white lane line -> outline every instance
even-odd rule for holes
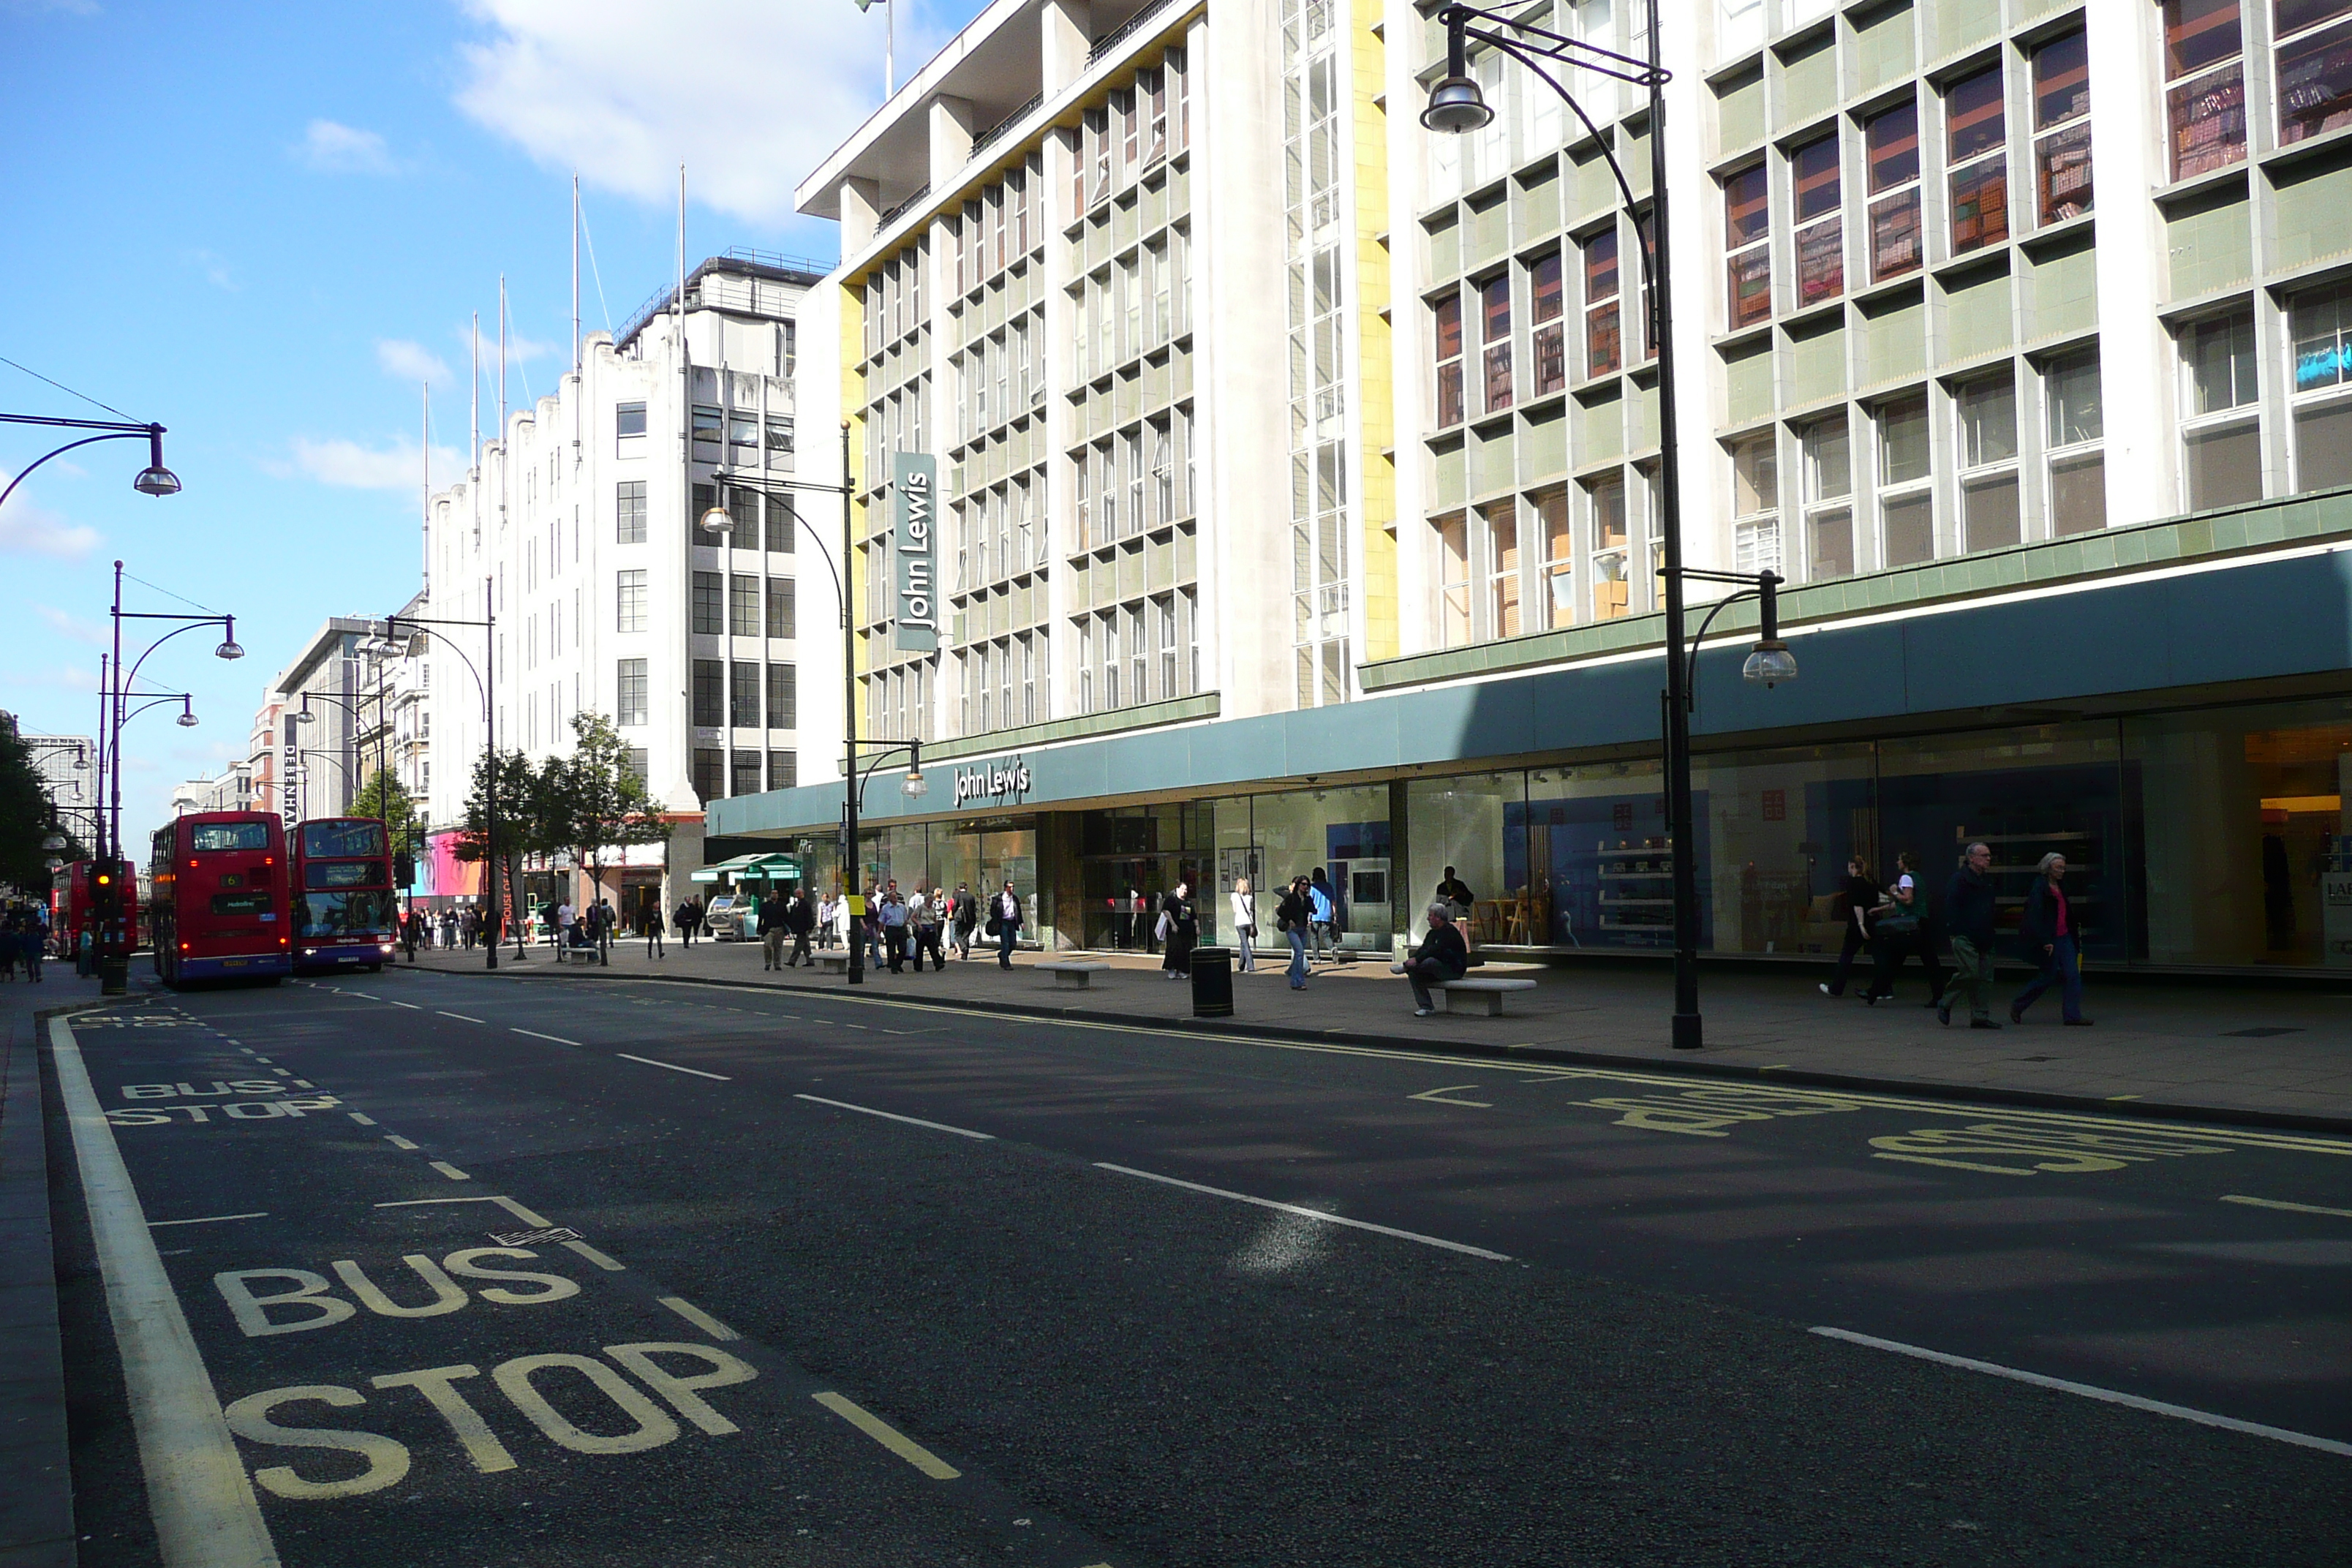
[[[2230,1417],[2139,1396],[1887,1340],[1832,1327],[1818,1326],[1810,1329],[1811,1333],[1884,1351],[2004,1378],[2103,1402],[2352,1458],[2352,1444]]]
[[[386,1141],[398,1149],[405,1151],[416,1151],[419,1146],[403,1137],[396,1135],[384,1135]]]
[[[981,1141],[994,1141],[994,1135],[812,1095],[802,1093],[793,1097],[801,1100]]]
[[[1461,1243],[1336,1215],[1308,1207],[1225,1190],[1113,1163],[1097,1162],[1096,1167],[1206,1194],[1214,1195],[1304,1217],[1391,1237],[1496,1261],[1512,1261],[1508,1255]]]
[[[436,1010],[440,1016],[473,1024],[482,1024],[485,1020],[444,1010]]]
[[[2283,1211],[2352,1218],[2352,1209],[2336,1208],[2236,1194],[2226,1194],[2220,1197],[2221,1202]]]
[[[574,1047],[579,1047],[579,1042],[528,1029],[514,1027],[512,1032]]]
[[[256,1217],[266,1217],[268,1211],[251,1211],[253,1212],[210,1216],[147,1222],[150,1228],[190,1225],[226,1222]]]
[[[839,1415],[930,1479],[947,1480],[960,1478],[961,1472],[863,1408],[836,1393],[821,1391],[811,1397]]]
[[[447,1162],[440,1161],[427,1162],[431,1167],[453,1181],[467,1181],[472,1179],[469,1175]]]
[[[659,1303],[718,1342],[740,1341],[740,1334],[683,1298],[675,1296],[656,1298]]]
[[[276,1568],[279,1560],[209,1375],[155,1246],[133,1185],[66,1018],[50,1019],[53,1061],[66,1110],[120,1355],[152,1515],[164,1560],[173,1568]]]
[[[362,1113],[354,1111],[347,1113],[355,1123],[365,1126],[373,1126],[377,1125],[374,1120]]]
[[[565,1247],[584,1258],[600,1268],[608,1271],[625,1271],[625,1266],[584,1241],[576,1239],[562,1243]]]
[[[614,1053],[619,1058],[666,1068],[674,1071],[689,1074],[720,1081],[732,1081],[729,1077],[659,1060],[632,1055],[628,1053]]]

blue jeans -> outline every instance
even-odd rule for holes
[[[2061,986],[2063,1016],[2069,1021],[2082,1017],[2082,985],[2075,939],[2070,934],[2054,937],[2040,973],[2028,984],[2012,1004],[2012,1013],[2021,1014],[2053,985]]]
[[[1293,988],[1303,988],[1308,971],[1308,963],[1306,933],[1295,927],[1286,933],[1291,951],[1291,960],[1286,972],[1289,984]]]

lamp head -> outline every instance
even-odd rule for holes
[[[1473,132],[1486,128],[1494,119],[1494,111],[1485,100],[1483,91],[1475,79],[1465,74],[1449,74],[1433,83],[1420,120],[1423,127],[1433,132],[1454,134]]]
[[[1784,642],[1775,637],[1758,641],[1743,665],[1742,675],[1744,679],[1769,689],[1780,683],[1794,680],[1798,675],[1797,662]]]

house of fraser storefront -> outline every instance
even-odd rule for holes
[[[1772,691],[1744,687],[1736,674],[1748,638],[1734,631],[1701,657],[1694,779],[1702,947],[1721,952],[1800,955],[1837,950],[1832,899],[1850,855],[1884,875],[1907,851],[1937,889],[1966,842],[1990,843],[2008,928],[2043,853],[2065,855],[2092,962],[2167,967],[2352,968],[2352,840],[2339,832],[2352,736],[2352,491],[1790,591],[1783,613],[1801,678]],[[1129,891],[1152,899],[1181,878],[1201,892],[1205,939],[1231,940],[1224,893],[1244,875],[1259,889],[1320,868],[1339,894],[1349,946],[1384,952],[1420,918],[1449,866],[1470,889],[1481,943],[1570,952],[1662,951],[1670,942],[1654,627],[1636,620],[1474,649],[1487,671],[1446,668],[1436,655],[1365,669],[1366,699],[1302,713],[1192,721],[980,752],[928,763],[932,794],[908,803],[887,773],[868,791],[862,860],[870,877],[994,888],[1009,878],[1033,903],[1033,933],[1058,947],[1110,945]],[[800,837],[821,886],[838,879],[838,784],[711,803],[713,853]],[[1275,942],[1270,900],[1261,916],[1261,943]]]

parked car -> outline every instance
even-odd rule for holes
[[[754,900],[748,895],[737,892],[714,895],[707,901],[704,919],[704,933],[712,941],[749,940],[755,932],[747,923],[754,918]]]

